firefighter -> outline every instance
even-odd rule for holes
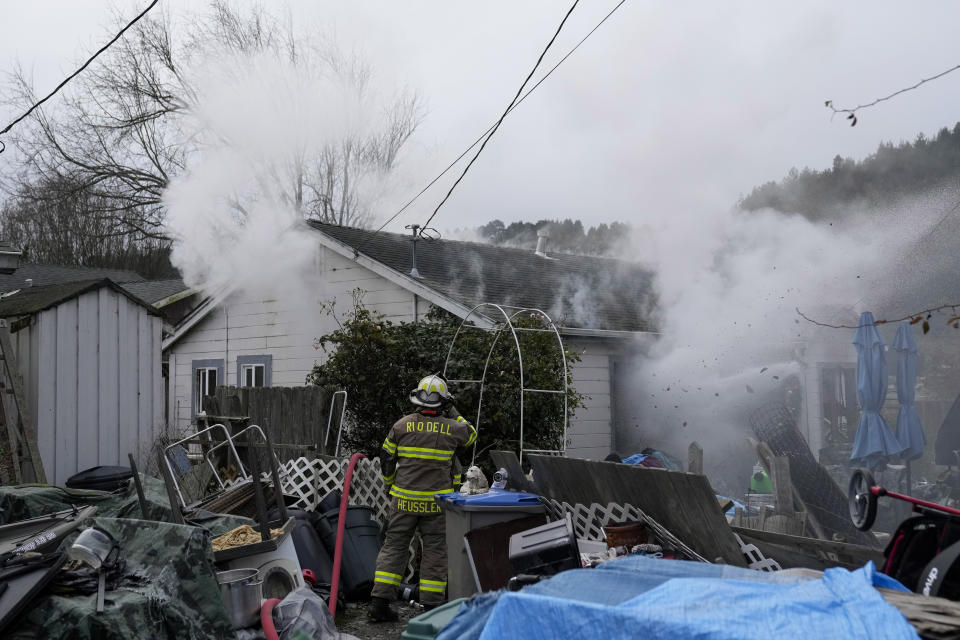
[[[397,620],[397,615],[388,604],[394,599],[408,562],[408,550],[415,531],[419,530],[423,545],[419,583],[420,603],[429,610],[444,602],[447,571],[447,551],[445,539],[445,520],[433,494],[452,491],[460,482],[460,468],[456,452],[473,444],[477,436],[476,429],[456,412],[445,380],[440,375],[431,375],[422,379],[408,397],[417,410],[395,422],[384,440],[380,454],[382,474],[392,500],[385,540],[378,557],[368,617],[376,622]]]

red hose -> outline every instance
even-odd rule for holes
[[[366,458],[364,454],[358,452],[353,454],[349,462],[345,476],[340,505],[334,558],[333,562],[329,608],[332,616],[335,616],[336,610],[342,555],[343,536],[345,528],[350,487],[354,468],[358,460]]]
[[[280,640],[274,624],[272,614],[275,606],[281,603],[280,599],[273,598],[267,600],[262,604],[260,613],[261,619],[261,624],[267,640]]]

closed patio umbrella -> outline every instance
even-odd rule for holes
[[[914,406],[918,352],[916,343],[908,323],[903,321],[899,326],[892,347],[898,353],[897,370],[897,393],[900,406],[898,414],[896,434],[899,441],[904,448],[900,455],[907,461],[921,457],[925,449],[926,441],[919,416]]]
[[[900,453],[904,448],[880,413],[886,397],[888,380],[883,340],[876,328],[873,314],[865,311],[861,316],[853,342],[857,351],[857,395],[861,413],[850,460],[874,470],[884,468],[889,457]]]

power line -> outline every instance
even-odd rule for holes
[[[6,134],[14,126],[27,117],[36,109],[53,96],[69,82],[79,74],[97,58],[102,53],[111,46],[131,27],[150,11],[160,0],[153,0],[148,6],[122,29],[105,45],[95,53],[78,69],[59,84],[53,91],[30,107],[27,111],[4,128],[0,133],[0,135]],[[0,140],[0,154],[5,150],[5,146]]]
[[[476,154],[471,159],[461,174],[453,184],[433,212],[422,226],[425,228],[429,226],[431,222],[459,184],[482,152],[505,118],[517,101],[527,84],[534,74],[548,51],[558,36],[567,20],[580,1],[575,0],[559,25],[556,31],[538,58],[535,64],[506,109],[492,128],[482,143]]]
[[[456,158],[423,188],[390,217],[375,231],[374,235],[380,233],[383,229],[400,215],[441,178],[446,174],[494,129],[495,123],[486,130]],[[507,113],[511,112],[519,106],[532,93],[596,31],[627,1],[621,0],[613,8],[533,86],[514,104],[508,109]],[[355,254],[368,242],[369,238],[355,248]]]

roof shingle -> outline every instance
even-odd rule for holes
[[[613,259],[565,254],[550,254],[547,259],[531,251],[471,242],[444,240],[422,240],[417,243],[417,266],[421,283],[469,308],[484,302],[543,310],[562,326],[577,328],[626,331],[654,331],[653,314],[656,304],[651,272],[637,264]],[[310,222],[312,227],[350,247],[360,247],[363,254],[403,274],[409,274],[412,265],[410,236]]]

